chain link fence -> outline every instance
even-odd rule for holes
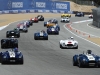
[[[93,9],[92,8],[93,14],[93,25],[99,28],[100,28],[100,6],[99,8]]]

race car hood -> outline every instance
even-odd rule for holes
[[[91,54],[86,54],[86,56],[88,59],[89,60],[95,60],[95,57]]]
[[[78,45],[78,42],[74,40],[62,40],[59,42],[67,44],[73,44],[73,46],[76,42]]]
[[[53,23],[49,23],[46,25],[56,25]]]

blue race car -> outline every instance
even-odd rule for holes
[[[54,27],[60,31],[60,26],[57,24],[52,27]]]
[[[43,29],[42,31],[34,33],[34,39],[36,40],[43,39],[48,40],[48,35]]]
[[[47,29],[47,33],[50,34],[58,34],[59,36],[59,29],[53,26],[52,26],[48,28]]]
[[[48,20],[50,21],[44,22],[44,28],[47,24],[52,23],[52,19]]]
[[[84,13],[82,12],[78,12],[75,14],[75,18],[76,16],[80,17],[84,17]]]
[[[17,47],[18,49],[18,40],[13,38],[8,38],[10,39],[1,39],[1,47],[2,49],[11,48]]]
[[[87,52],[85,54],[83,51],[83,54],[75,55],[73,57],[73,66],[79,66],[81,68],[82,67],[86,67],[91,66],[100,67],[100,56],[98,56],[94,54],[93,55],[91,50],[87,50]]]
[[[22,52],[14,49],[10,49],[10,50],[4,52],[0,52],[0,60],[1,64],[15,63],[19,64],[23,64],[24,62],[24,60]]]

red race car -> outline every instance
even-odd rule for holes
[[[38,18],[36,16],[35,18],[31,18],[30,21],[32,21],[34,23],[38,23]]]
[[[17,28],[20,28],[21,25],[24,25],[24,23],[19,23],[17,26]]]

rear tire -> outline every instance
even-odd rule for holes
[[[77,62],[76,64],[73,58],[73,66],[77,66]]]
[[[34,36],[34,40],[37,40],[36,36]]]

